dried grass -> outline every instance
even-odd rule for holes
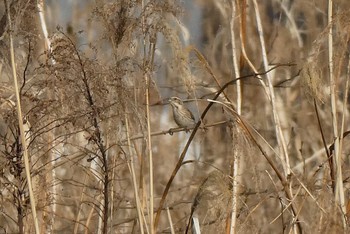
[[[334,1],[332,21],[327,25],[327,3],[314,1],[249,1],[244,2],[197,1],[182,3],[178,1],[123,1],[114,2],[108,1],[89,2],[74,7],[74,17],[65,25],[57,26],[57,3],[48,3],[45,8],[49,35],[46,43],[51,45],[51,50],[45,47],[35,1],[9,1],[12,15],[16,65],[22,109],[30,133],[27,137],[34,191],[41,232],[80,233],[137,233],[184,232],[189,226],[191,214],[198,218],[202,233],[275,233],[305,232],[335,233],[348,231],[349,208],[340,208],[342,195],[346,206],[349,202],[349,151],[348,136],[335,136],[335,127],[341,135],[348,130],[349,40],[350,27],[348,1]],[[1,196],[0,232],[8,233],[34,230],[23,161],[23,147],[21,143],[10,64],[8,22],[4,21],[1,1],[0,6],[0,175]],[[206,128],[196,128],[190,134],[180,133],[182,129],[173,129],[170,110],[165,100],[173,95],[189,98],[186,103]],[[333,50],[333,78],[329,79],[329,47]],[[187,10],[191,7],[199,8],[202,15],[196,16]],[[194,37],[193,27],[199,28],[202,35]],[[333,44],[329,44],[329,29],[332,29]],[[240,74],[240,88],[236,86],[236,74]],[[256,29],[261,22],[260,35]],[[331,84],[334,89],[330,100]],[[334,115],[341,121],[334,122]],[[233,107],[242,108],[236,112]],[[275,96],[275,104],[270,101]]]

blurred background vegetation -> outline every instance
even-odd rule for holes
[[[35,201],[40,233],[185,233],[187,228],[195,233],[193,222],[198,221],[202,233],[336,233],[348,231],[350,187],[348,124],[349,114],[348,101],[350,13],[350,1],[258,0],[191,0],[185,1],[137,0],[59,1],[7,0],[0,3],[0,233],[35,233],[33,207],[29,201]],[[167,98],[179,96],[201,124],[200,128],[187,132],[175,125]],[[23,120],[19,121],[10,55],[13,42]],[[34,197],[30,196],[23,158],[24,148],[28,149]],[[19,124],[24,126],[26,142],[21,142]],[[205,116],[202,112],[212,103]]]

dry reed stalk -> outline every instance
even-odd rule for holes
[[[39,19],[43,34],[45,43],[45,48],[49,53],[49,55],[52,51],[51,44],[50,38],[49,40],[48,34],[45,17],[44,10],[44,0],[37,0],[37,7],[38,9]],[[54,58],[53,61],[54,63]]]
[[[153,215],[154,205],[153,203],[154,199],[153,172],[154,174],[153,167],[153,155],[152,150],[151,135],[150,116],[150,112],[149,108],[150,104],[149,100],[150,96],[149,91],[149,83],[150,85],[149,78],[149,74],[145,73],[146,91],[146,95],[145,93],[146,99],[146,111],[147,131],[147,145],[149,161],[149,175],[150,179],[149,186],[149,218],[150,216],[149,224],[151,232],[149,233],[153,234],[154,232],[154,226]]]
[[[147,46],[146,39],[147,35],[146,34],[146,22],[145,15],[142,15],[142,31],[143,35],[144,61],[144,65],[146,70],[144,72],[145,88],[146,110],[147,134],[147,146],[149,162],[149,223],[150,233],[153,234],[155,229],[154,224],[154,183],[153,172],[154,174],[153,165],[153,158],[152,145],[151,137],[150,114],[150,77],[151,71],[150,66],[152,66],[154,57],[155,48],[155,44],[151,41],[150,50],[150,58],[147,62],[147,57],[146,50]],[[141,9],[145,9],[146,4],[146,0],[141,0]]]
[[[79,204],[78,213],[75,220],[74,230],[73,233],[76,234],[78,233],[79,225],[81,224],[80,221],[81,212],[82,208],[83,200],[85,192],[86,186],[84,186],[82,190],[81,195],[79,200]],[[83,183],[84,185],[87,180],[87,175],[86,175],[83,180]]]
[[[110,194],[111,199],[110,206],[110,218],[111,216],[113,221],[114,209],[114,201],[115,203],[114,196],[114,183],[111,183]],[[113,157],[113,164],[111,172],[111,181],[114,181],[115,179],[115,173],[117,157]],[[113,222],[110,222],[109,232],[114,232],[114,227]],[[108,138],[106,144],[108,149],[109,147],[110,149]]]
[[[276,108],[276,103],[273,84],[272,83],[272,77],[269,72],[266,74],[267,78],[268,86],[270,97],[275,126],[276,138],[277,136],[278,145],[280,152],[283,158],[282,164],[284,169],[285,176],[288,176],[290,173],[290,166],[288,153],[287,148],[284,137],[283,132],[281,128],[280,121],[278,113],[278,111]],[[265,71],[269,69],[269,64],[267,56],[266,48],[264,39],[263,30],[260,14],[258,4],[256,0],[253,0],[253,2],[255,13],[258,30],[258,33],[260,41],[261,50]]]
[[[236,1],[232,0],[231,4],[232,4],[231,14],[230,27],[231,36],[232,54],[232,64],[234,69],[235,77],[236,78],[240,77],[240,69],[238,63],[238,48],[236,47],[235,30],[235,18],[237,18],[239,12],[237,12],[236,5]],[[238,114],[241,114],[242,97],[241,86],[241,82],[242,81],[238,80],[236,86],[237,93],[236,108]]]
[[[292,15],[291,11],[287,8],[286,3],[286,1],[278,1],[279,5],[280,3],[281,8],[284,12],[288,19],[290,23],[291,27],[288,27],[288,30],[289,28],[291,34],[294,35],[297,39],[299,48],[303,48],[304,44],[301,36],[301,32],[300,34],[297,26],[296,23],[296,22]]]
[[[95,207],[93,206],[92,205],[89,213],[87,216],[85,224],[85,230],[84,234],[86,234],[90,233],[90,232],[89,228],[88,228],[91,222],[91,220],[95,211]],[[99,228],[98,230],[100,230]]]
[[[153,234],[154,232],[154,222],[153,218],[154,202],[154,189],[153,172],[154,174],[153,167],[153,157],[151,137],[150,114],[149,105],[150,107],[150,100],[149,102],[150,95],[149,91],[150,83],[150,79],[149,75],[147,71],[144,71],[143,77],[145,82],[145,88],[146,110],[147,133],[146,143],[147,141],[147,147],[149,163],[149,188],[148,186],[149,194],[149,211],[148,209],[149,217],[149,221],[150,233]],[[143,55],[144,65],[146,65],[146,35],[146,20],[144,15],[142,15],[142,23],[143,43],[144,53]],[[142,0],[141,3],[141,9],[144,10],[146,5],[146,0]]]
[[[277,111],[275,98],[274,89],[272,82],[272,76],[268,73],[266,73],[270,99],[273,115],[274,121],[275,127],[274,125],[277,140],[280,154],[282,155],[282,164],[284,171],[285,178],[291,174],[288,152],[280,121],[278,111]],[[266,48],[264,39],[263,30],[259,9],[257,1],[253,0],[253,2],[258,30],[258,34],[260,41],[261,50],[263,61],[263,63],[265,70],[269,70],[269,64],[267,56]],[[293,196],[291,184],[290,182],[283,186],[288,199],[291,200]],[[294,233],[301,232],[301,228],[300,224],[296,224],[298,225],[293,225],[294,229]],[[298,220],[296,210],[292,204],[292,210],[294,219]]]
[[[169,221],[170,229],[171,234],[175,234],[175,232],[171,216],[170,212],[169,207],[166,208],[168,220]]]
[[[125,119],[126,133],[128,141],[128,145],[129,155],[130,159],[127,159],[127,163],[132,179],[133,186],[135,197],[136,208],[137,210],[139,223],[140,229],[140,233],[143,234],[144,234],[143,224],[143,220],[144,216],[142,213],[142,208],[140,203],[139,196],[137,189],[138,188],[137,184],[135,171],[134,166],[133,154],[132,153],[130,136],[129,123],[127,116],[127,114],[125,114]],[[148,234],[148,229],[147,232]]]
[[[331,108],[332,122],[334,138],[335,138],[334,145],[334,154],[333,161],[334,169],[336,172],[336,178],[335,201],[339,204],[342,211],[345,215],[346,211],[344,193],[344,188],[342,176],[342,166],[340,142],[340,136],[338,130],[337,110],[336,103],[336,80],[334,75],[333,48],[333,0],[328,0],[328,22],[329,26],[328,39],[328,58],[329,74],[330,88]],[[343,225],[345,229],[347,225],[344,215],[342,216]]]
[[[272,82],[272,77],[269,72],[265,75],[267,76],[268,87],[270,96],[270,100],[274,119],[275,129],[279,150],[282,157],[282,164],[284,171],[285,178],[291,174],[291,169],[290,165],[288,152],[283,132],[281,126],[279,115],[278,111],[277,111],[275,98],[274,89]],[[253,0],[253,3],[255,12],[255,16],[257,24],[262,56],[263,60],[263,63],[265,70],[269,69],[269,64],[267,56],[266,48],[264,39],[263,30],[259,9],[257,1]],[[290,201],[293,196],[291,184],[292,183],[288,183],[288,187],[286,184],[284,187],[287,196]],[[298,225],[293,225],[294,229],[294,233],[301,232],[301,228],[300,224]],[[297,216],[296,209],[292,206],[293,215],[294,219],[298,220]]]
[[[259,73],[257,68],[254,65],[248,56],[246,50],[246,7],[249,7],[244,4],[246,0],[240,5],[241,12],[245,13],[241,15],[240,16],[240,27],[239,34],[240,36],[241,50],[243,57],[255,74],[257,74]],[[266,85],[261,76],[256,76],[260,79],[258,79],[264,90],[264,91],[270,101],[270,94]]]
[[[231,150],[233,151],[232,180],[232,203],[231,218],[229,219],[230,223],[230,233],[235,234],[237,229],[237,221],[238,213],[237,215],[238,200],[239,194],[238,185],[240,180],[239,176],[241,173],[242,168],[240,166],[239,154],[243,152],[238,152],[239,147],[235,147]],[[236,47],[235,32],[235,19],[238,15],[236,5],[236,1],[232,0],[231,5],[231,14],[230,27],[231,37],[232,55],[232,59],[235,76],[236,78],[240,77],[240,69],[238,63],[238,48]],[[241,86],[241,82],[239,79],[236,84],[237,99],[236,102],[236,109],[238,114],[241,115],[242,97]],[[235,135],[233,132],[234,130],[232,128],[235,126],[231,126],[232,134],[232,140],[236,140],[233,137]],[[236,134],[241,134],[238,128]],[[232,147],[234,144],[232,141]]]
[[[23,118],[22,114],[20,96],[16,70],[15,55],[13,41],[12,24],[10,12],[10,8],[7,0],[4,0],[7,16],[9,27],[10,50],[11,64],[15,95],[16,97],[18,121],[20,132],[20,138],[23,149],[23,154],[27,184],[29,192],[30,202],[35,230],[36,234],[40,234],[40,230],[39,227],[37,214],[36,209],[36,204],[32,186],[32,180],[31,176],[29,159],[28,146],[25,138],[25,134],[23,122]],[[20,230],[21,234],[24,230]]]
[[[106,199],[104,198],[104,194],[100,194],[102,195],[97,197],[101,200],[98,200],[98,205],[96,204],[98,217],[97,230],[97,234],[107,234],[103,232],[104,227],[104,222],[105,222],[104,218],[104,214],[106,211],[103,205],[104,204]],[[97,184],[102,184],[102,182],[101,182]],[[103,187],[103,186],[104,185],[100,186]]]
[[[48,53],[48,55],[50,55],[52,51],[51,42],[48,36],[47,26],[46,23],[44,11],[44,0],[37,0],[37,6],[38,10],[39,20],[44,38],[45,44],[45,49]],[[49,230],[46,231],[51,232],[52,232],[55,219],[55,215],[57,211],[56,201],[56,197],[58,193],[56,184],[51,185],[53,186],[49,186],[51,191],[50,197],[51,201],[49,201],[50,207],[52,210],[49,211],[47,215],[50,217],[49,220],[49,224],[47,225]],[[54,153],[49,151],[48,155],[49,155],[48,159],[51,163],[48,163],[48,170],[51,174],[51,181],[55,181],[56,179],[56,161],[54,157]],[[53,138],[54,140],[54,135],[53,131],[49,131],[48,143],[48,147],[49,149],[53,148],[54,143]],[[53,65],[57,63],[56,62],[55,59],[51,57],[50,60]],[[78,215],[77,219],[79,217],[79,213]],[[54,94],[49,94],[52,95]]]
[[[341,131],[339,132],[344,133],[345,129],[345,119],[349,118],[350,117],[346,116],[347,111],[348,97],[350,82],[349,83],[350,71],[350,59],[348,59],[348,62],[346,76],[346,82],[344,90],[343,107],[342,117],[341,130]],[[344,136],[345,135],[341,134],[340,139],[340,152],[342,152],[342,148],[344,140]],[[345,214],[349,215],[348,205],[350,200],[348,200],[348,201]],[[349,41],[349,37],[348,36],[347,41]],[[344,204],[345,206],[345,203]]]
[[[145,200],[148,200],[144,197],[146,197],[144,189],[142,189],[146,186],[144,186],[143,173],[142,169],[143,167],[142,165],[144,161],[142,155],[138,152],[136,143],[133,141],[135,152],[139,160],[140,166],[140,170],[139,174],[140,176],[139,180],[140,182],[138,187],[140,195],[141,195],[142,199],[142,201],[139,196],[139,202],[141,214],[143,221],[143,223],[146,229],[146,233],[148,234],[150,233],[149,229],[150,229],[147,225],[147,221],[143,209],[144,211],[144,206]],[[130,137],[130,143],[132,139]],[[136,179],[136,174],[135,177]]]

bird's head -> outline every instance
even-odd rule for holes
[[[183,104],[182,100],[180,98],[176,97],[172,97],[170,98],[169,99],[169,103],[174,107],[182,106]]]

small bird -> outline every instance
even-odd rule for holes
[[[186,129],[189,128],[194,127],[195,123],[195,119],[191,111],[187,108],[185,106],[180,98],[176,97],[172,97],[169,99],[169,103],[171,104],[173,111],[173,116],[176,123],[179,127],[186,128]]]

